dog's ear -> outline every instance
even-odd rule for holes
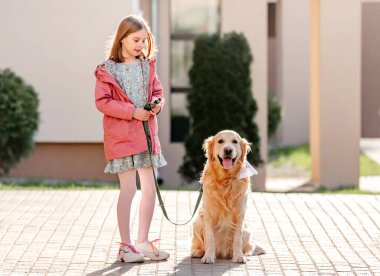
[[[212,152],[213,154],[214,140],[214,136],[211,136],[206,139],[205,139],[202,147],[205,153],[205,157],[210,160],[212,160],[214,158]]]
[[[243,159],[245,159],[247,155],[251,150],[251,144],[244,138],[242,138],[241,143],[242,154],[241,157]]]

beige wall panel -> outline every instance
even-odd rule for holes
[[[310,3],[310,41],[310,147],[312,166],[312,181],[319,185],[320,179],[321,162],[320,151],[321,144],[320,134],[321,130],[320,123],[320,112],[321,114],[320,105],[320,0],[311,0]]]
[[[147,20],[151,28],[152,26],[152,13],[151,4],[151,0],[141,0],[140,3],[140,7],[142,12],[142,16]]]
[[[363,3],[362,8],[362,48],[362,87],[361,120],[362,124],[361,133],[361,137],[380,137],[380,58],[380,0],[376,3]]]
[[[53,143],[38,143],[27,159],[23,159],[10,173],[10,177],[23,178],[49,179],[70,180],[86,180],[97,181],[118,182],[117,175],[103,174],[106,163],[104,157],[103,143],[65,143],[61,144]]]
[[[167,15],[170,14],[170,0],[160,0],[158,3],[158,35],[156,39],[158,43],[158,74],[164,89],[165,103],[165,107],[158,117],[159,126],[160,140],[163,151],[163,154],[168,163],[168,165],[159,169],[161,175],[164,180],[164,182],[170,185],[178,185],[183,181],[177,171],[182,163],[185,152],[183,143],[171,143],[170,136],[171,117],[170,110],[171,103],[170,90],[170,16]]]
[[[283,1],[278,1],[276,5],[277,18],[277,72],[278,78],[277,80],[276,91],[279,96],[282,107],[283,118],[278,130],[277,138],[280,145],[297,145],[308,142],[309,138],[309,116],[310,84],[309,80],[310,70],[310,46],[309,42],[310,36],[310,27],[309,23],[310,19],[310,1],[288,0]]]
[[[267,62],[268,45],[267,26],[267,0],[261,0],[253,1],[237,0],[233,1],[227,0],[221,0],[222,9],[221,16],[222,20],[221,24],[222,33],[233,31],[243,32],[248,40],[254,59],[251,68],[252,92],[258,106],[258,111],[256,115],[255,120],[259,127],[260,143],[260,152],[263,160],[267,161],[267,93],[268,88],[267,75],[268,71]],[[259,169],[259,175],[255,179],[255,187],[260,190],[264,189],[265,183],[265,167]]]
[[[94,105],[94,90],[95,80],[93,72],[97,64],[105,60],[105,43],[116,29],[119,22],[124,16],[133,12],[138,6],[133,0],[125,1],[118,0],[110,2],[98,0],[88,1],[65,1],[61,0],[51,1],[46,0],[32,1],[14,0],[10,1],[0,0],[0,35],[1,39],[0,50],[0,68],[9,67],[20,75],[38,91],[40,102],[41,123],[36,138],[38,142],[102,142],[102,116],[96,109]]]
[[[320,0],[320,37],[313,42],[318,43],[320,48],[319,61],[319,99],[311,103],[319,118],[310,125],[314,129],[312,143],[312,149],[317,150],[319,155],[319,164],[313,164],[313,181],[330,188],[341,186],[349,186],[358,185],[359,175],[359,149],[360,125],[361,51],[360,43],[361,39],[360,27],[361,23],[361,2],[354,0]]]

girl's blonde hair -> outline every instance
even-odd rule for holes
[[[135,15],[130,15],[122,19],[120,23],[116,32],[116,33],[111,41],[108,55],[108,59],[112,60],[118,63],[125,61],[122,55],[122,44],[121,40],[133,33],[144,29],[148,32],[147,43],[147,47],[142,50],[141,55],[144,59],[153,57],[155,51],[155,47],[154,38],[146,21],[142,17]]]

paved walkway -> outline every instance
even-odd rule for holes
[[[271,177],[266,178],[266,191],[269,192],[313,192],[317,188],[309,184],[310,180],[310,177],[306,177],[300,178],[302,177],[295,178],[287,177],[289,178]],[[362,191],[372,193],[380,193],[380,175],[376,175],[374,176],[364,176],[360,177],[359,182],[359,189]]]
[[[235,264],[227,260],[219,260],[213,265],[200,264],[200,259],[189,259],[189,254],[192,229],[191,225],[175,227],[164,219],[158,206],[153,219],[150,238],[161,237],[161,247],[171,253],[170,259],[162,262],[147,261],[142,264],[130,264],[115,262],[119,239],[116,217],[117,190],[84,190],[26,191],[0,191],[0,275],[188,275],[359,275],[380,275],[380,195],[344,195],[251,193],[248,203],[247,214],[248,223],[258,244],[266,249],[267,254],[260,256],[251,256],[246,264]],[[181,222],[189,217],[197,197],[197,192],[184,192],[168,191],[163,194],[170,217]],[[132,206],[132,236],[136,237],[138,221],[138,205],[140,197],[138,192]]]

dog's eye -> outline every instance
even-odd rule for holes
[[[235,144],[239,143],[238,142],[235,138],[232,142]]]
[[[220,144],[224,143],[224,140],[223,139],[219,139],[218,142]]]

